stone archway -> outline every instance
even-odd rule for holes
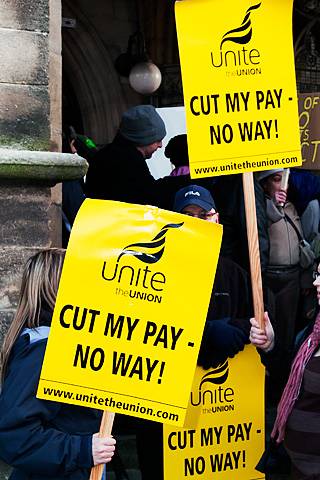
[[[75,10],[74,3],[70,0],[64,0],[63,5],[63,16],[75,18],[77,23],[76,29],[69,28],[63,29],[63,74],[67,77],[67,81],[73,91],[79,106],[84,133],[92,137],[98,143],[106,143],[112,139],[118,125],[122,113],[128,106],[124,93],[110,55],[106,46],[94,27],[79,6]]]

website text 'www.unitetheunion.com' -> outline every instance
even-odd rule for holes
[[[44,386],[43,391],[46,396],[57,397],[61,399],[74,400],[85,403],[92,408],[95,404],[98,408],[102,406],[116,408],[123,411],[123,413],[131,412],[138,413],[152,417],[156,417],[160,419],[165,419],[177,422],[179,421],[179,415],[177,414],[162,410],[155,410],[152,408],[143,406],[139,403],[131,403],[119,401],[115,401],[112,397],[100,397],[94,394],[89,395],[77,393],[75,394],[72,392],[60,389],[55,389]]]
[[[249,171],[253,169],[265,167],[265,169],[269,169],[277,166],[283,168],[293,166],[299,163],[298,157],[294,156],[292,157],[285,157],[281,159],[270,159],[258,161],[254,161],[246,160],[235,161],[231,163],[217,166],[203,167],[194,168],[194,172],[196,175],[232,172]]]

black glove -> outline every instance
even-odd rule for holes
[[[240,329],[228,323],[228,319],[222,319],[218,320],[214,320],[207,322],[202,339],[198,360],[199,365],[206,369],[217,366],[225,361],[229,357],[234,357],[239,351],[243,350],[248,339],[246,334]]]

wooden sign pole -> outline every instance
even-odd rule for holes
[[[252,291],[254,311],[254,315],[260,326],[264,331],[264,309],[260,258],[258,236],[256,212],[255,194],[254,191],[253,174],[252,172],[243,173],[243,186],[245,205],[246,219],[248,242],[251,276]]]
[[[104,437],[110,435],[111,435],[114,419],[115,413],[106,411],[104,411],[101,422],[100,427],[99,435],[100,437]],[[99,464],[91,469],[91,471],[90,480],[101,480],[102,475],[105,464]]]

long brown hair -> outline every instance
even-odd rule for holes
[[[3,381],[10,353],[15,342],[23,328],[37,328],[39,325],[39,320],[41,309],[44,305],[49,309],[53,311],[55,303],[65,254],[65,250],[57,248],[48,248],[38,252],[27,260],[23,272],[18,305],[16,313],[4,341],[1,353],[1,364],[2,368],[1,377]]]

